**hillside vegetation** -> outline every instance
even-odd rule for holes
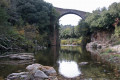
[[[19,49],[23,48],[24,49],[29,47],[33,47],[35,43],[36,40],[38,44],[42,46],[46,46],[48,45],[50,41],[49,40],[49,36],[53,30],[53,26],[55,22],[56,18],[58,15],[55,10],[52,4],[45,2],[42,0],[0,0],[0,49],[4,50]]]

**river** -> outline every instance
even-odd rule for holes
[[[12,73],[26,71],[26,66],[33,63],[39,63],[43,65],[49,66],[53,66],[56,70],[58,74],[59,79],[62,80],[94,80],[118,80],[120,79],[115,79],[116,77],[112,71],[105,67],[107,65],[103,65],[96,61],[92,58],[90,53],[85,50],[87,49],[82,48],[79,46],[62,46],[58,48],[54,47],[53,47],[49,49],[39,51],[34,54],[36,60],[34,61],[21,61],[17,60],[17,61],[6,59],[0,59],[0,80],[4,80],[7,76],[8,75]]]

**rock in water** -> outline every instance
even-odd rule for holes
[[[86,65],[88,64],[88,62],[82,62],[78,64],[81,65],[79,66]]]
[[[35,62],[32,60],[8,60],[10,61],[6,60],[0,60],[0,64],[5,64],[9,65],[7,64],[12,65],[24,65],[29,64],[33,64]]]
[[[47,74],[49,76],[56,76],[57,74],[54,68],[49,66],[43,66],[41,70]]]
[[[13,73],[7,76],[7,80],[22,80],[20,79],[24,80],[27,80],[28,74],[28,72],[23,72],[19,73]]]
[[[39,64],[35,63],[37,64],[28,65],[26,68],[29,72],[34,73],[41,68],[43,67],[41,66],[43,65]]]
[[[26,60],[30,60],[34,59],[34,57],[32,53],[20,53],[16,54],[10,54],[9,57],[11,59],[15,59]]]
[[[34,75],[34,77],[38,78],[47,79],[48,77],[43,71],[39,70],[38,69]]]

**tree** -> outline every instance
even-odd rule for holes
[[[60,38],[66,38],[64,39],[71,38],[75,38],[76,37],[75,32],[74,26],[70,25],[61,25],[60,32]]]

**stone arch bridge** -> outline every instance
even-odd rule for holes
[[[77,10],[71,9],[66,9],[54,7],[59,14],[60,15],[58,19],[65,15],[70,14],[74,14],[79,16],[83,19],[85,19],[85,16],[87,12]]]
[[[59,14],[58,19],[56,21],[57,23],[59,19],[63,16],[69,14],[73,14],[77,15],[83,19],[85,19],[87,17],[85,16],[87,12],[77,10],[71,9],[66,9],[55,7],[54,7]],[[59,35],[59,30],[57,30],[55,24],[54,26],[54,31],[52,36],[50,36],[51,45],[54,46],[56,46],[60,44]]]

